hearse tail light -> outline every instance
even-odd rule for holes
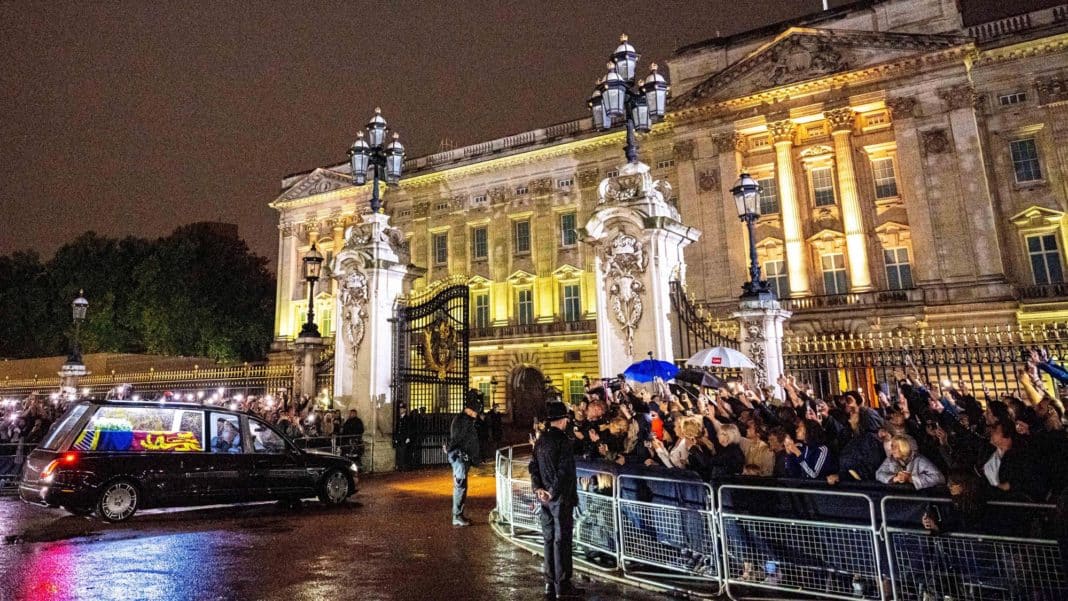
[[[44,481],[49,482],[53,479],[55,470],[61,465],[71,465],[75,463],[78,457],[77,453],[69,452],[64,454],[59,458],[52,461],[41,471],[40,479]]]

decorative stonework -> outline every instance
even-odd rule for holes
[[[695,144],[693,140],[685,140],[675,143],[672,149],[673,158],[679,161],[693,160],[695,153]]]
[[[940,128],[928,130],[921,132],[922,146],[925,154],[942,154],[948,152],[950,145],[948,135],[946,130]]]
[[[353,265],[346,273],[335,277],[338,283],[338,296],[340,307],[343,336],[350,349],[350,359],[354,365],[366,331],[367,319],[366,305],[368,300],[367,276]]]
[[[610,309],[617,323],[623,332],[626,343],[626,354],[633,357],[633,346],[634,334],[640,323],[644,310],[642,295],[646,289],[641,280],[648,263],[647,252],[642,243],[635,237],[626,233],[620,232],[606,245],[601,258],[605,275],[605,285]]]
[[[830,126],[831,132],[844,131],[852,131],[855,123],[855,113],[851,108],[846,107],[829,110],[824,113],[826,119]]]
[[[706,169],[701,172],[698,177],[698,187],[703,192],[710,192],[716,190],[719,185],[719,174],[717,169]]]
[[[386,244],[397,257],[400,263],[406,265],[411,262],[410,243],[403,231],[397,228],[383,224],[377,221],[364,221],[353,226],[345,247],[359,250],[378,244]]]
[[[506,190],[502,187],[497,187],[490,189],[487,193],[493,203],[500,203],[505,201],[506,195]]]
[[[817,37],[797,36],[787,39],[773,48],[767,59],[772,63],[771,68],[765,79],[765,85],[769,87],[783,85],[844,70],[849,67],[849,63],[838,50],[825,39]]]
[[[282,236],[285,237],[290,237],[295,235],[297,230],[296,224],[289,222],[282,222],[278,226]]]
[[[599,181],[600,175],[597,169],[586,169],[578,172],[577,179],[580,187],[590,187],[596,185]]]
[[[768,385],[768,381],[766,367],[766,343],[763,324],[757,320],[745,320],[743,328],[745,337],[748,344],[748,357],[752,360],[755,365],[753,372],[755,383],[759,386],[764,386]]]
[[[1034,84],[1038,94],[1038,101],[1040,105],[1047,105],[1059,103],[1068,102],[1068,80],[1061,78],[1046,77],[1036,79]]]
[[[550,178],[540,178],[530,182],[530,189],[535,194],[548,194],[552,189],[552,182]]]
[[[449,322],[449,316],[442,314],[436,321],[423,331],[424,342],[421,346],[422,355],[428,367],[437,372],[439,379],[445,380],[447,374],[453,367],[457,359],[458,349],[461,345],[457,331]]]
[[[886,100],[886,103],[891,112],[892,119],[902,119],[914,117],[918,103],[914,97],[894,97]]]
[[[796,126],[791,120],[785,119],[786,120],[772,121],[767,124],[768,129],[771,135],[774,143],[789,142],[793,142]]]
[[[623,203],[644,198],[646,189],[652,186],[652,179],[647,171],[607,178],[601,182],[599,190],[599,203]]]
[[[963,109],[968,108],[978,108],[981,100],[981,97],[970,84],[964,84],[938,90],[938,95],[946,105],[949,110]]]
[[[280,196],[275,202],[286,202],[337,190],[353,186],[349,176],[326,169],[317,168]]]

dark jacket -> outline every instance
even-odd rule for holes
[[[456,451],[466,454],[468,463],[479,464],[479,445],[476,419],[469,416],[465,413],[460,413],[453,421],[450,428],[450,436],[447,445],[447,450],[450,454]]]
[[[841,450],[839,458],[839,475],[844,480],[855,480],[850,471],[855,472],[863,481],[871,481],[875,479],[875,475],[885,458],[885,453],[882,443],[875,434],[868,432],[862,432],[855,435],[846,442]]]
[[[563,431],[550,426],[534,444],[533,457],[529,465],[532,486],[534,490],[545,489],[551,494],[551,502],[561,502],[572,505],[578,504],[575,460],[571,442]]]
[[[397,425],[393,434],[393,444],[395,447],[409,443],[413,435],[412,418],[410,414],[398,417]]]
[[[365,428],[362,420],[358,417],[350,417],[342,424],[341,435],[346,436],[361,436],[365,433]]]

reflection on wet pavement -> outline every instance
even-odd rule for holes
[[[453,528],[450,523],[451,477],[443,469],[365,479],[360,493],[341,508],[327,508],[310,501],[300,510],[287,510],[273,503],[241,506],[142,512],[126,524],[112,525],[24,504],[9,498],[0,499],[0,536],[7,543],[0,547],[0,601],[82,599],[280,600],[541,599],[540,558],[494,537],[485,519],[494,502],[494,480],[485,469],[472,478],[468,513],[476,522],[470,528]],[[596,582],[586,582],[587,599],[662,599],[662,595]]]

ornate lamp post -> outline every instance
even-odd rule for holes
[[[758,262],[755,237],[755,221],[760,217],[760,208],[759,204],[761,188],[749,174],[743,172],[736,184],[731,190],[735,200],[740,220],[746,223],[749,238],[750,272],[750,281],[744,284],[741,299],[746,300],[775,300],[775,294],[768,286],[767,280],[761,280],[761,270]]]
[[[316,246],[313,244],[303,258],[303,266],[304,278],[309,284],[308,307],[308,314],[307,321],[302,327],[299,338],[320,338],[321,335],[314,321],[314,292],[315,284],[320,277],[322,264],[324,260],[323,255],[317,251]]]
[[[72,349],[67,361],[68,365],[83,365],[80,348],[80,330],[81,324],[85,319],[89,303],[84,297],[84,290],[80,290],[79,295],[72,303],[72,314],[75,327],[73,336]]]
[[[635,132],[648,132],[653,124],[662,120],[666,112],[666,101],[669,85],[665,78],[659,74],[657,65],[652,63],[650,74],[638,83],[636,79],[636,66],[640,56],[624,34],[620,39],[620,44],[610,58],[606,75],[599,80],[587,103],[590,109],[595,129],[606,130],[625,123],[627,134],[624,150],[629,163],[638,163],[638,146],[635,139]]]
[[[357,139],[349,150],[353,183],[362,186],[367,182],[368,169],[372,170],[373,189],[370,203],[372,213],[381,212],[381,203],[379,193],[379,180],[384,179],[387,185],[396,186],[401,175],[405,153],[404,147],[399,141],[399,134],[394,132],[390,141],[386,143],[388,129],[386,121],[381,117],[381,109],[376,107],[374,115],[366,126],[366,139],[363,131],[357,133]]]

